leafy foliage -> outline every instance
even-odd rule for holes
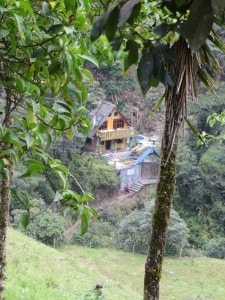
[[[171,86],[173,85],[173,79],[167,71],[168,64],[173,63],[175,59],[170,47],[179,39],[179,36],[187,39],[193,51],[201,50],[206,55],[210,56],[210,51],[207,50],[206,41],[208,38],[215,44],[220,47],[218,38],[214,32],[210,33],[213,22],[223,20],[224,6],[222,0],[211,3],[209,0],[196,1],[156,1],[153,3],[147,3],[136,0],[123,1],[106,8],[106,10],[95,22],[92,29],[91,38],[93,41],[97,39],[104,33],[114,49],[118,51],[121,47],[128,53],[124,59],[124,69],[126,70],[133,64],[138,64],[137,75],[143,93],[145,94],[151,86],[158,86],[159,82]],[[195,60],[196,69],[203,82],[210,88],[209,77],[213,78],[210,70],[204,70],[205,64],[200,63],[201,57],[196,55]],[[142,53],[140,60],[137,56],[140,49]],[[216,65],[215,59],[211,55],[211,60]],[[210,60],[207,60],[206,64],[210,64]]]
[[[117,239],[118,247],[125,250],[133,251],[142,253],[146,253],[149,245],[147,237],[151,237],[151,230],[150,226],[154,207],[153,203],[144,205],[146,206],[141,210],[135,210],[120,222],[118,230],[118,235]],[[177,254],[180,248],[187,244],[187,239],[189,232],[188,228],[184,222],[175,211],[172,211],[170,223],[168,230],[167,248],[169,252],[173,250],[172,254]]]
[[[202,247],[206,244],[208,240],[214,237],[224,238],[224,195],[225,191],[224,180],[224,170],[223,166],[224,156],[224,145],[222,139],[224,128],[217,122],[220,118],[208,117],[214,111],[220,112],[224,110],[224,92],[222,87],[218,91],[219,97],[206,94],[199,99],[198,103],[194,103],[191,107],[192,118],[195,120],[196,127],[199,131],[203,131],[213,137],[210,141],[215,141],[215,143],[209,143],[207,138],[208,146],[200,145],[197,148],[196,141],[191,131],[181,145],[179,153],[179,158],[177,180],[177,193],[175,199],[175,206],[178,211],[187,224],[190,231],[190,235],[189,242],[196,247]],[[207,119],[211,120],[212,124],[216,124],[212,127],[208,125]],[[215,136],[220,136],[219,141]]]
[[[25,233],[30,236],[48,245],[54,246],[58,245],[64,241],[63,234],[67,223],[61,215],[53,213],[50,209],[47,208],[43,200],[39,198],[35,198],[31,200],[29,215],[26,213],[28,212],[21,209],[16,209],[12,211],[13,220],[14,224],[18,225],[18,226],[22,225],[22,228],[26,227]],[[29,220],[27,220],[27,216],[29,216]]]
[[[0,25],[1,29],[0,42],[1,46],[0,53],[2,58],[1,65],[1,86],[0,147],[1,151],[0,160],[0,180],[11,180],[13,164],[22,161],[27,168],[21,176],[23,178],[47,172],[52,172],[57,175],[61,183],[57,186],[61,195],[64,190],[68,191],[68,169],[57,159],[51,157],[47,152],[52,144],[62,133],[66,133],[67,139],[72,139],[78,129],[86,135],[90,127],[90,121],[87,116],[87,110],[84,105],[87,98],[86,80],[93,80],[90,72],[83,67],[85,60],[97,65],[95,58],[90,55],[88,48],[88,39],[85,39],[87,27],[84,15],[90,9],[88,0],[81,4],[64,1],[42,1],[1,1],[0,6]],[[23,213],[22,219],[24,226],[28,226],[29,216],[29,202],[25,206],[27,213]],[[82,219],[86,225],[89,215],[85,207],[85,215]],[[81,215],[83,211],[73,205],[73,209]],[[82,195],[76,199],[82,207]],[[24,196],[17,194],[23,203]],[[76,196],[70,192],[71,199]]]
[[[65,160],[68,162],[71,173],[76,174],[76,178],[79,178],[79,182],[83,189],[94,194],[95,194],[102,189],[107,188],[110,190],[112,190],[117,186],[118,180],[114,171],[112,167],[108,165],[107,161],[104,158],[85,153],[81,155],[77,154],[70,155],[70,160]],[[77,182],[71,181],[71,184],[74,190],[79,191],[79,188],[76,183]]]
[[[115,211],[106,211],[103,209],[101,216],[97,221],[91,222],[89,231],[85,235],[81,236],[79,232],[75,232],[71,242],[96,248],[105,247],[115,247],[127,251],[132,251],[138,253],[146,253],[148,248],[148,240],[147,235],[149,238],[151,233],[150,224],[152,218],[153,204],[146,203],[145,205],[140,205],[135,208],[129,208],[119,209]],[[169,227],[169,232],[167,246],[167,254],[175,255],[186,246],[188,246],[187,239],[189,232],[184,222],[174,210],[172,213],[171,225]]]
[[[203,248],[204,252],[207,256],[216,258],[223,259],[225,258],[225,238],[216,238],[209,240],[209,241]]]

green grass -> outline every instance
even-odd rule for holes
[[[141,255],[134,255],[110,249],[94,249],[76,246],[70,247],[65,247],[59,250],[48,247],[29,238],[16,231],[10,229],[8,233],[7,260],[8,261],[6,273],[5,290],[4,294],[5,300],[73,300],[84,299],[84,295],[91,291],[98,282],[103,286],[103,291],[104,299],[111,300],[137,300],[142,299],[144,265],[145,261],[145,256]],[[163,267],[163,275],[161,285],[160,300],[225,300],[225,260],[210,259],[202,257],[200,258],[183,258],[179,259],[171,258],[166,258]]]

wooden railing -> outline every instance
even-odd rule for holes
[[[108,140],[121,139],[133,136],[134,134],[134,128],[130,127],[132,128],[124,129],[120,129],[122,128],[115,130],[100,130],[96,132],[96,136],[97,136],[102,140],[100,141]]]

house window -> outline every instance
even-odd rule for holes
[[[101,141],[101,145],[104,145],[106,143],[103,141]]]
[[[123,140],[122,139],[118,139],[116,140],[117,144],[123,143]]]
[[[99,128],[99,130],[107,130],[107,121],[105,121]]]
[[[107,116],[110,117],[111,117],[112,114],[111,113]]]
[[[124,126],[124,121],[121,119],[117,119],[119,120],[114,120],[113,123],[113,128],[115,129],[119,128],[123,128]]]
[[[118,112],[116,110],[114,113],[114,116],[117,116],[118,114]]]

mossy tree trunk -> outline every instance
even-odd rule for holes
[[[0,158],[3,159],[5,166],[5,171],[1,167],[0,192],[0,300],[2,299],[4,277],[6,262],[6,233],[8,225],[9,219],[10,192],[10,188],[12,183],[13,163],[12,158],[10,154],[7,154],[3,157]],[[12,125],[11,108],[13,104],[10,94],[7,94],[5,101],[5,115],[3,124],[9,129]],[[0,152],[7,150],[12,149],[12,145],[8,142],[0,141]]]
[[[174,86],[167,88],[165,96],[165,103],[166,107],[164,131],[162,141],[161,151],[160,168],[156,194],[154,213],[152,223],[152,233],[150,241],[149,250],[145,267],[144,292],[144,300],[159,300],[159,284],[161,276],[162,267],[162,263],[165,252],[167,232],[167,228],[169,223],[174,189],[175,187],[176,163],[177,145],[179,132],[183,119],[186,107],[186,103],[189,87],[189,83],[192,78],[192,56],[188,47],[185,41],[182,39],[177,42],[173,48],[177,56],[177,62],[169,67],[170,73],[174,81]]]
[[[8,168],[9,172],[8,175],[4,174],[3,173],[2,178],[0,184],[0,237],[0,299],[2,299],[3,284],[4,278],[4,274],[6,262],[6,232],[8,224],[9,218],[9,214],[10,192],[10,184],[11,180],[7,177],[10,176],[11,178],[11,171],[12,167],[10,157],[5,157],[9,163]],[[9,148],[4,147],[4,144],[1,144],[2,149],[4,150],[4,148],[8,149]]]
[[[9,214],[10,192],[10,181],[7,175],[3,174],[0,184],[1,184],[0,191],[0,299],[2,299],[3,284],[4,278],[4,274],[6,262],[6,233],[9,217],[8,218]]]
[[[144,300],[155,300],[159,299],[159,283],[161,275],[162,266],[162,262],[164,255],[166,243],[167,228],[169,221],[174,188],[175,187],[176,161],[175,163],[176,155],[176,151],[177,145],[174,145],[173,150],[167,163],[164,166],[163,162],[165,162],[167,158],[167,152],[165,148],[161,154],[161,161],[159,181],[157,187],[156,198],[155,203],[155,207],[152,224],[152,233],[149,250],[145,267],[144,294]]]

